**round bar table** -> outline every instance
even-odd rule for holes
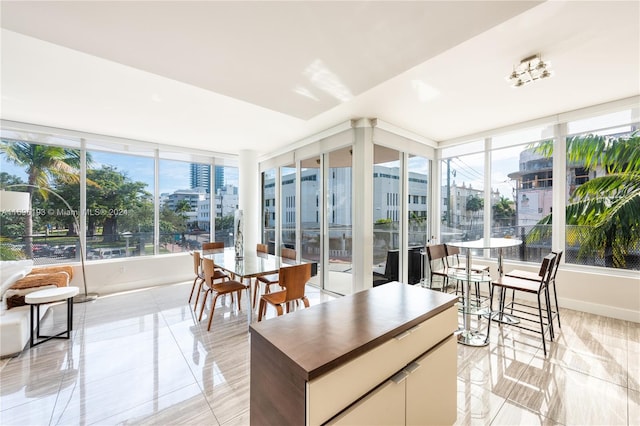
[[[466,269],[467,279],[465,280],[465,290],[463,300],[463,329],[458,335],[458,343],[473,346],[485,346],[489,343],[486,335],[470,329],[471,320],[470,297],[470,282],[473,281],[471,267],[471,249],[498,249],[498,272],[500,276],[504,276],[502,248],[513,247],[522,244],[522,240],[507,238],[496,238],[484,239],[474,240],[476,241],[454,242],[448,242],[449,245],[466,249]],[[517,323],[518,320],[503,313],[501,320],[507,323]]]

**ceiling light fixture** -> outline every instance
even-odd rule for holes
[[[542,61],[539,55],[536,54],[528,57],[521,60],[520,64],[514,67],[513,72],[506,79],[511,83],[513,87],[520,87],[537,80],[540,80],[546,78],[551,77],[551,72],[546,68],[550,67],[550,63]]]

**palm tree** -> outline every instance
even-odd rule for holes
[[[493,218],[498,226],[514,226],[514,221],[515,215],[514,202],[511,200],[501,195],[499,200],[492,206],[493,214]]]
[[[592,179],[576,188],[566,208],[566,224],[583,227],[588,230],[580,244],[578,257],[596,254],[604,258],[608,266],[625,268],[627,257],[631,249],[640,245],[640,180],[640,133],[634,132],[630,137],[615,137],[592,135],[571,137],[567,141],[567,162],[571,164],[579,164],[591,171],[601,168],[606,174]],[[527,239],[541,239],[550,227],[552,214],[539,221]],[[553,153],[553,142],[546,141],[533,148],[540,154],[550,157]]]
[[[0,144],[0,152],[5,156],[6,160],[18,166],[26,168],[28,186],[24,185],[26,190],[32,198],[34,190],[39,192],[46,201],[48,195],[47,189],[51,191],[51,183],[54,178],[66,182],[79,182],[80,151],[57,146],[33,144],[20,140],[1,139]],[[25,253],[28,259],[33,257],[32,246],[33,218],[29,213],[25,218]],[[36,187],[45,189],[36,190]]]

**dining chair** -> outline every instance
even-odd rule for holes
[[[215,250],[220,250],[224,249],[224,242],[207,242],[202,244],[202,249],[204,253],[204,251]]]
[[[194,271],[196,267],[195,259],[197,255],[198,261],[198,267],[200,270],[202,275],[201,278],[196,295],[196,299],[194,305],[194,312],[196,312],[200,296],[205,279],[204,275],[202,271],[203,266],[202,266],[204,258],[198,251],[194,251]],[[224,243],[213,242],[215,243],[203,243],[203,247],[202,254],[210,253],[213,251],[217,251],[224,248]],[[227,280],[231,277],[220,268],[214,268],[214,272],[212,277],[212,281]],[[208,245],[209,245],[207,249],[203,248]],[[195,287],[195,280],[194,282],[194,289]],[[192,295],[193,293],[193,287],[192,289]],[[191,302],[191,296],[189,300]]]
[[[541,334],[544,354],[547,354],[545,334],[549,333],[550,340],[553,341],[554,336],[548,286],[557,258],[556,253],[550,253],[543,258],[538,275],[537,281],[504,275],[492,282],[492,295],[490,305],[488,332],[491,328],[492,317],[496,316],[501,319],[507,308],[511,308],[510,315],[519,319],[519,323],[509,323],[509,325]],[[509,304],[505,304],[505,294],[509,290],[537,295],[537,305],[523,301],[518,301],[514,298]],[[502,290],[500,294],[499,306],[497,311],[493,312],[493,296],[497,287]],[[539,330],[525,326],[522,321],[539,324]],[[499,325],[503,322],[499,320]]]
[[[553,293],[555,308],[552,306],[551,310],[552,318],[557,318],[558,328],[561,328],[560,314],[557,296],[556,283],[556,278],[561,259],[564,251],[560,250],[551,252],[556,255],[555,264],[549,282],[549,288],[553,287]],[[516,269],[504,274],[507,276],[532,280],[537,282],[540,278],[539,273]],[[551,297],[550,293],[549,297]]]
[[[279,285],[285,288],[283,290],[262,295],[260,299],[260,303],[258,315],[258,321],[261,321],[266,313],[267,304],[274,306],[278,316],[283,315],[283,305],[286,305],[287,314],[290,310],[290,303],[296,301],[302,300],[305,307],[309,308],[309,301],[305,295],[306,283],[311,279],[311,264],[307,263],[303,264],[280,268],[279,273]]]
[[[214,283],[215,269],[215,265],[212,259],[204,258],[202,262],[206,288],[200,313],[198,320],[201,321],[208,294],[212,293],[213,297],[210,310],[207,331],[210,330],[217,300],[219,296],[229,294],[233,296],[233,293],[237,293],[237,306],[239,311],[240,309],[242,291],[246,290],[247,286],[240,282],[228,279],[222,281],[218,283]],[[235,303],[234,302],[231,296],[231,304]]]
[[[204,280],[204,276],[201,269],[201,257],[199,251],[195,251],[191,253],[193,260],[193,266],[195,277],[192,287],[188,303],[191,303],[192,297],[198,281],[200,281],[200,286],[197,288],[200,288]]]
[[[257,299],[257,295],[261,282],[265,287],[264,294],[270,293],[270,286],[279,283],[279,273],[265,275],[256,277],[256,284],[254,287],[252,306],[255,308]],[[295,250],[284,247],[281,250],[281,256],[283,259],[296,260],[296,254]],[[257,244],[257,252],[262,253],[268,253],[267,246],[263,244]],[[261,250],[264,248],[264,251]]]

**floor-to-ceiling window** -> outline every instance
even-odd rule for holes
[[[0,156],[0,188],[8,190],[29,193],[31,200],[31,210],[0,212],[0,260],[11,260],[31,257],[36,265],[63,262],[77,258],[80,252],[78,244],[79,226],[75,218],[80,210],[80,140],[58,137],[3,129]]]
[[[281,217],[281,244],[288,248],[297,249],[296,244],[296,184],[297,180],[295,164],[280,167],[281,179],[280,213]]]
[[[443,153],[442,167],[441,242],[475,240],[483,237],[484,231],[484,164],[485,160],[484,153],[484,141],[479,141],[460,147],[445,149]],[[477,151],[477,154],[463,154],[470,151]]]
[[[181,252],[200,247],[201,243],[210,239],[213,217],[210,199],[212,157],[201,154],[192,154],[187,150],[136,141],[86,134],[42,127],[43,132],[23,131],[21,123],[12,123],[2,129],[0,187],[20,191],[20,187],[6,187],[20,183],[30,183],[39,187],[34,194],[34,214],[26,218],[3,214],[0,223],[2,237],[0,257],[4,259],[28,257],[35,259],[37,264],[61,262],[79,258],[80,227],[84,224],[86,236],[85,254],[89,261]],[[237,169],[233,161],[219,160],[225,164],[215,169],[216,213],[220,214],[219,228],[224,231],[224,215],[232,215],[237,207],[238,188]],[[233,229],[231,220],[227,233]],[[73,136],[59,136],[73,132]],[[85,206],[80,204],[84,195]]]
[[[401,166],[400,153],[396,150],[379,145],[374,145],[373,183],[373,285],[381,284],[399,279],[400,263],[399,249],[400,245],[402,201],[401,196]]]
[[[89,143],[86,157],[92,159],[87,165],[86,203],[87,211],[87,258],[92,260],[122,257],[153,255],[154,251],[154,200],[154,151],[141,149],[138,155],[125,154],[100,150],[103,146],[93,146]]]
[[[201,248],[203,242],[209,241],[209,227],[200,221],[198,216],[204,216],[209,209],[210,191],[210,176],[211,166],[207,164],[161,159],[159,163],[160,225],[160,253],[173,253]]]
[[[553,138],[544,138],[552,135],[552,127],[542,126],[495,136],[491,140],[492,148],[490,152],[491,174],[491,187],[490,200],[491,204],[490,237],[513,238],[523,240],[521,245],[503,250],[503,258],[526,261],[539,262],[552,249],[552,225],[543,225],[540,221],[552,213],[553,191],[553,161],[540,153],[542,146],[555,143]],[[491,257],[498,257],[495,249]]]
[[[353,245],[352,236],[352,150],[349,146],[324,155],[328,162],[326,181],[326,220],[328,231],[328,245],[327,249],[328,261],[328,276],[323,284],[325,289],[341,294],[347,294],[351,292],[352,249]]]
[[[431,214],[429,207],[429,188],[430,160],[426,157],[408,154],[407,158],[408,182],[407,186],[408,190],[407,201],[407,220],[408,272],[408,279],[409,283],[414,284],[424,277],[425,272],[424,263],[421,253],[428,242],[430,238],[428,233],[429,229],[429,218]]]
[[[276,250],[275,246],[276,242],[276,212],[277,208],[276,203],[276,169],[270,169],[262,173],[262,243],[268,245],[269,254],[275,254]]]
[[[633,110],[628,109],[619,112],[596,116],[567,123],[566,156],[566,180],[565,247],[567,263],[640,270],[640,142],[639,123],[634,121]]]
[[[319,156],[306,159],[301,161],[300,172],[300,188],[299,192],[300,200],[300,228],[301,238],[300,257],[302,261],[317,263],[319,272],[322,271],[322,254],[321,210],[322,203],[321,196],[322,189],[321,170],[321,158]],[[318,286],[322,286],[320,279],[320,275],[313,277],[311,282]]]
[[[210,216],[214,218],[213,223],[215,228],[214,237],[214,241],[224,241],[227,247],[233,246],[234,232],[234,222],[235,212],[238,208],[239,198],[238,187],[239,189],[239,172],[237,167],[233,165],[228,165],[222,160],[217,161],[223,164],[216,164],[214,168],[214,204],[213,208],[215,212],[212,212]]]

